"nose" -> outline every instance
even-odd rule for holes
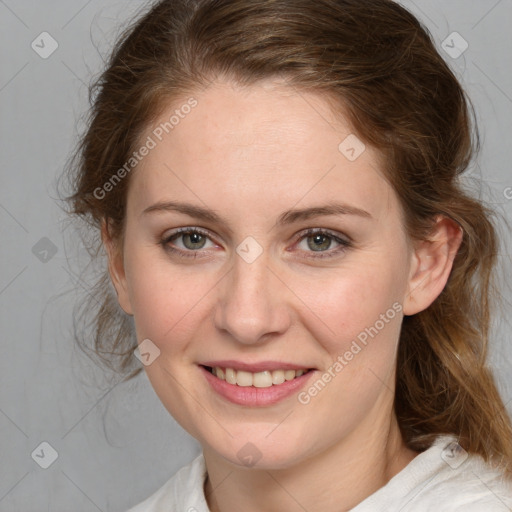
[[[262,343],[275,335],[282,334],[290,327],[290,314],[285,297],[286,287],[280,279],[276,276],[277,272],[269,268],[267,259],[263,253],[256,261],[248,263],[236,254],[233,268],[219,284],[218,297],[214,318],[215,326],[224,333],[229,333],[237,342],[247,345]]]

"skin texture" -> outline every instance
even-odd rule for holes
[[[416,455],[403,443],[393,411],[396,352],[402,318],[427,308],[445,286],[462,235],[451,221],[439,217],[431,240],[413,243],[406,237],[398,198],[380,172],[379,154],[369,146],[355,161],[349,161],[337,147],[352,131],[346,122],[333,114],[324,98],[312,92],[299,92],[281,82],[271,80],[243,88],[227,80],[218,80],[195,96],[198,105],[146,155],[130,179],[124,240],[111,240],[105,224],[102,235],[109,254],[109,267],[122,309],[134,316],[138,341],[148,338],[160,349],[160,355],[144,370],[165,407],[203,447],[208,473],[205,489],[211,511],[348,510],[375,491],[409,463]],[[197,364],[208,360],[233,359],[252,363],[271,359],[317,369],[315,380],[348,350],[359,334],[378,320],[396,302],[401,309],[306,406],[298,401],[296,394],[270,407],[247,407],[229,403],[210,388]],[[276,222],[285,210],[322,206],[335,201],[366,210],[371,217],[349,214],[310,217],[283,226]],[[213,210],[222,218],[221,222],[199,219],[180,212],[165,210],[142,213],[150,206],[163,201],[178,201]],[[179,227],[201,228],[209,234],[198,250],[186,235],[162,244]],[[264,252],[250,264],[236,253],[236,247],[249,236],[255,239]],[[254,467],[244,466],[236,453],[249,442],[257,448],[260,459]],[[351,243],[345,248],[332,238],[320,239],[303,234],[307,228],[321,228]],[[174,102],[142,139],[181,104]],[[184,257],[165,249],[170,245],[196,257]]]

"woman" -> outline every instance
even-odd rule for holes
[[[101,355],[108,347],[121,356],[121,368],[128,373],[134,362],[130,320],[133,316],[139,358],[159,398],[175,419],[201,443],[204,452],[133,511],[345,511],[509,510],[512,505],[511,465],[512,435],[510,421],[485,362],[497,240],[487,208],[464,193],[459,180],[479,142],[471,140],[470,105],[459,83],[437,52],[425,28],[406,10],[390,0],[163,0],[155,5],[121,37],[99,82],[89,125],[80,147],[72,211],[88,219],[100,230],[120,311],[107,291],[97,319],[96,348]]]

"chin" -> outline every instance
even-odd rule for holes
[[[297,444],[289,445],[270,443],[260,436],[258,436],[259,441],[252,442],[248,437],[246,441],[233,441],[230,446],[221,446],[217,447],[209,445],[208,451],[221,457],[230,464],[235,465],[238,469],[242,468],[262,470],[277,470],[290,468],[300,463],[308,458],[308,454],[301,452],[300,448]]]

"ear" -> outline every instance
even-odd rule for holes
[[[413,252],[407,295],[404,299],[404,306],[403,310],[405,315],[413,315],[428,308],[440,294],[446,285],[452,268],[453,262],[462,241],[463,233],[462,229],[457,223],[450,219],[442,216],[438,216],[429,239],[417,242]]]
[[[111,280],[115,289],[120,307],[129,315],[133,315],[131,304],[129,298],[127,283],[124,266],[122,246],[120,242],[113,239],[107,220],[102,219],[101,234],[102,241],[107,253],[108,259],[108,269]]]

